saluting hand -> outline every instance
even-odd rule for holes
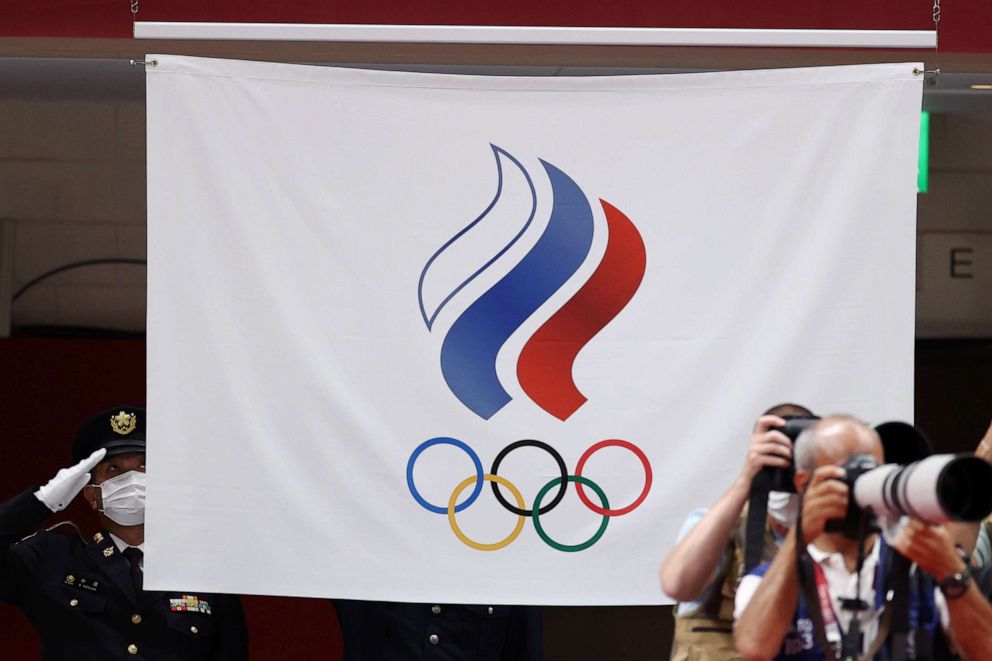
[[[45,485],[41,487],[35,492],[35,496],[53,512],[57,512],[66,508],[69,504],[90,480],[91,476],[90,471],[103,460],[107,449],[101,448],[92,453],[89,457],[71,467],[62,469]]]

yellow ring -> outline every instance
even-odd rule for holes
[[[455,509],[458,498],[462,491],[477,481],[477,477],[473,475],[466,479],[456,487],[449,500],[447,512],[449,523],[455,535],[466,545],[474,549],[482,551],[494,551],[505,547],[514,541],[519,535],[524,527],[525,517],[518,515],[518,520],[515,528],[508,536],[497,542],[490,544],[479,543],[467,537],[458,526],[455,515]],[[514,497],[520,510],[525,508],[523,497],[517,488],[504,477],[491,474],[484,474],[484,481],[491,482],[495,481],[508,489]]]

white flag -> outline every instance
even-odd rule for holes
[[[656,573],[688,511],[711,502],[741,469],[754,418],[772,404],[794,400],[822,414],[845,412],[871,419],[912,418],[916,155],[922,85],[911,64],[657,76],[554,78],[460,76],[353,70],[155,55],[147,76],[149,221],[147,586],[151,588],[454,603],[664,604]]]

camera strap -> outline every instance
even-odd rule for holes
[[[889,658],[893,661],[902,661],[909,658],[909,649],[914,650],[913,658],[919,661],[924,661],[933,658],[933,640],[927,625],[936,615],[924,595],[932,592],[933,586],[917,571],[912,571],[912,561],[893,550],[891,554],[891,563],[887,571],[887,589],[891,596],[880,625],[879,638],[884,639],[889,633],[890,649]],[[916,599],[915,612],[911,615],[914,594]],[[913,646],[909,645],[911,635]]]
[[[802,537],[802,509],[801,506],[796,526],[796,555],[800,593],[810,619],[816,639],[827,659],[872,659],[885,642],[892,620],[891,609],[883,608],[879,620],[876,636],[866,653],[862,655],[863,636],[861,612],[869,607],[860,596],[861,573],[864,568],[868,532],[867,519],[863,520],[859,530],[857,566],[856,591],[854,598],[842,599],[844,608],[854,611],[849,630],[845,632],[835,611],[826,576],[821,566],[813,560]],[[886,574],[881,555],[875,567],[873,583],[877,600],[884,592],[882,576]],[[892,661],[902,661],[907,657],[894,654],[889,657]],[[883,544],[880,539],[875,544]]]
[[[820,568],[814,562],[807,549],[802,533],[802,506],[800,506],[796,526],[796,560],[800,594],[809,614],[815,637],[826,658],[838,659],[839,649],[836,644],[829,641],[826,632],[826,623],[824,619],[824,612],[828,613],[834,626],[837,626],[836,620],[825,579]]]
[[[766,520],[769,489],[766,481],[757,476],[752,482],[749,496],[748,511],[745,530],[745,547],[744,570],[745,574],[760,564],[764,548],[767,524]]]
[[[891,648],[892,658],[896,661],[907,658],[908,650],[910,595],[910,575],[911,561],[898,553],[893,553],[888,583],[892,593],[892,598],[889,606],[891,613],[890,619],[891,625]]]

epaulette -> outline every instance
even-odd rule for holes
[[[62,526],[70,526],[79,538],[84,544],[90,544],[89,540],[85,537],[79,527],[73,521],[66,520],[57,523],[50,527],[45,529],[45,532],[50,532]],[[19,540],[19,543],[27,541],[40,533],[42,531],[37,531],[30,534]]]

